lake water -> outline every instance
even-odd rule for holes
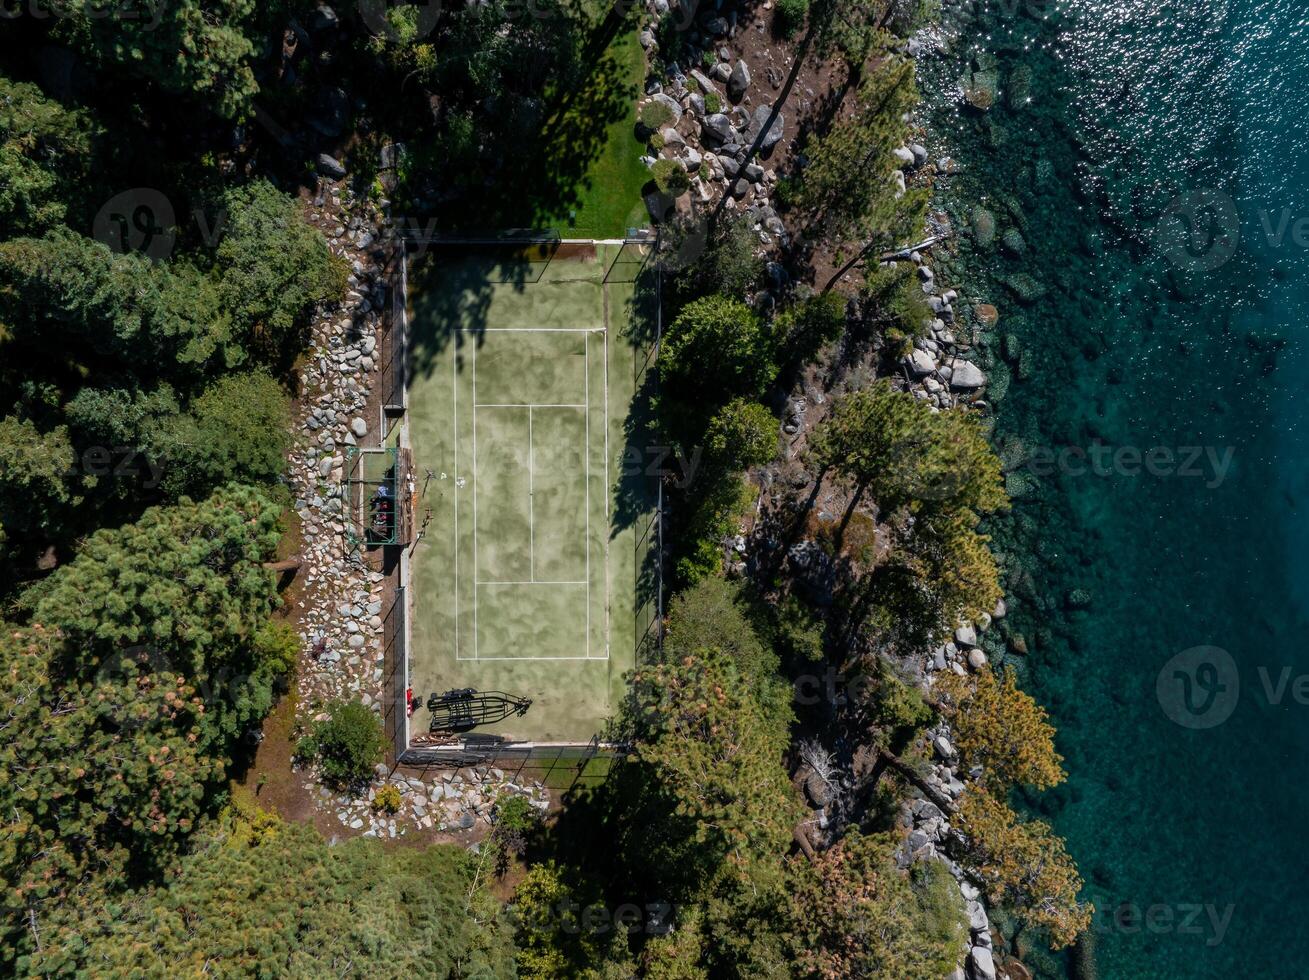
[[[1000,308],[1001,318],[980,357],[993,379],[998,444],[1016,506],[990,526],[1004,565],[1012,613],[988,640],[993,656],[1014,664],[1054,718],[1070,777],[1064,787],[1023,801],[1067,838],[1099,911],[1090,944],[1100,979],[1286,978],[1309,976],[1309,905],[1302,831],[1309,816],[1309,703],[1294,679],[1308,672],[1309,540],[1309,343],[1309,6],[1302,1],[980,0],[944,14],[959,33],[947,52],[921,61],[920,76],[930,109],[932,156],[951,155],[962,171],[939,184],[939,198],[962,235],[940,278]],[[1025,953],[1043,975],[1090,974],[1088,956],[1051,958]],[[996,83],[996,102],[985,113],[960,105],[961,80],[974,89]],[[986,216],[971,213],[979,202],[995,219],[996,243],[984,248]]]

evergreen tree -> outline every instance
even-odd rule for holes
[[[56,525],[63,507],[70,499],[69,476],[74,462],[74,455],[66,429],[62,427],[43,433],[30,420],[8,417],[0,420],[0,541],[42,532]]]
[[[282,821],[247,807],[208,826],[169,884],[114,899],[111,916],[94,907],[66,909],[59,930],[51,934],[41,954],[29,955],[21,964],[27,974],[45,974],[70,965],[91,976],[119,976],[344,977],[365,980],[416,977],[513,977],[513,938],[496,902],[477,884],[475,860],[460,848],[445,845],[387,852],[377,840],[355,839],[330,847],[312,827]]]
[[[223,308],[232,312],[237,337],[263,363],[284,363],[300,351],[304,338],[300,334],[314,305],[343,298],[348,269],[342,260],[332,255],[322,234],[304,220],[301,203],[279,191],[266,181],[259,180],[225,192],[220,201],[225,220],[217,257],[217,273]]]
[[[1025,922],[1047,930],[1052,948],[1058,949],[1069,945],[1090,926],[1093,907],[1076,899],[1083,883],[1062,839],[1053,834],[1049,826],[1040,820],[1022,820],[1009,806],[985,790],[974,787],[960,798],[957,824],[965,839],[968,860],[992,900],[1014,910]]]
[[[815,433],[811,443],[814,458],[821,467],[834,467],[855,481],[857,493],[869,492],[885,513],[905,505],[911,509],[944,512],[966,509],[981,513],[1007,505],[998,460],[990,447],[974,413],[961,409],[939,411],[909,394],[893,390],[888,383],[879,382],[841,397]]]
[[[837,121],[827,133],[816,140],[808,152],[809,161],[801,176],[797,205],[812,216],[813,231],[839,241],[872,238],[888,246],[921,229],[927,193],[917,189],[901,195],[892,179],[897,167],[892,150],[904,142],[908,134],[903,118],[918,102],[912,60],[896,58],[883,63],[863,80],[855,94],[853,112]]]
[[[147,80],[168,94],[184,96],[229,118],[244,117],[258,88],[252,66],[257,50],[255,20],[258,8],[253,0],[183,0],[177,3],[123,7],[111,17],[98,0],[67,0],[58,30],[89,55],[108,67],[118,67]]]
[[[1060,756],[1054,748],[1054,730],[1044,709],[1018,687],[1013,670],[1006,670],[1000,678],[988,668],[971,678],[944,672],[936,687],[951,723],[955,743],[966,767],[980,766],[983,770],[982,779],[993,792],[1003,793],[1013,784],[1021,784],[1045,790],[1061,783],[1065,777]]]
[[[69,218],[69,202],[80,199],[93,157],[93,149],[104,133],[83,110],[69,109],[44,95],[36,86],[0,77],[0,237],[41,233]]]
[[[151,508],[134,524],[99,531],[86,540],[75,559],[28,592],[24,602],[32,607],[33,621],[61,631],[61,664],[72,676],[90,677],[99,671],[118,671],[125,654],[143,651],[151,666],[179,674],[205,694],[203,726],[207,744],[224,746],[268,712],[277,675],[256,639],[276,602],[272,573],[262,565],[273,557],[280,534],[278,508],[254,489],[232,486],[197,504],[185,498],[175,506]]]
[[[794,976],[819,979],[860,977],[864,980],[939,980],[952,970],[968,937],[959,889],[942,865],[929,862],[912,880],[909,872],[898,869],[892,855],[900,840],[895,833],[862,837],[856,830],[811,863],[801,854],[791,857],[788,867]]]
[[[720,403],[735,395],[758,397],[775,374],[772,344],[757,316],[742,303],[719,296],[710,296],[688,304],[669,327],[664,336],[660,359],[661,378],[675,397],[685,403]]]
[[[154,263],[140,254],[115,254],[108,247],[61,227],[40,238],[21,238],[0,243],[0,315],[17,337],[35,348],[68,343],[76,350],[113,357],[145,374],[193,375],[238,364],[243,354],[233,343],[230,316],[223,312],[218,291],[207,277],[186,262]]]
[[[779,425],[777,420],[763,404],[739,398],[730,402],[717,412],[710,421],[706,434],[705,447],[708,458],[712,465],[728,471],[735,471],[765,465],[777,456],[779,448]]]

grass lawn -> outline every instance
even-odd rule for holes
[[[616,88],[626,98],[626,112],[607,124],[595,155],[575,189],[575,205],[551,211],[547,205],[540,217],[541,223],[559,228],[566,237],[610,238],[624,236],[628,227],[639,227],[648,223],[640,191],[650,179],[650,172],[640,159],[643,148],[634,135],[637,120],[636,103],[640,95],[646,69],[644,52],[639,43],[637,29],[621,31],[609,45],[587,85],[608,88],[611,98]],[[576,113],[593,103],[594,99],[584,98],[567,105],[565,114]],[[565,124],[562,131],[572,131],[574,127]]]

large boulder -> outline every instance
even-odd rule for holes
[[[962,390],[975,390],[984,386],[987,380],[981,369],[971,362],[956,358],[952,366],[951,383],[952,387]]]
[[[993,245],[996,235],[996,221],[994,216],[988,209],[978,206],[973,209],[970,218],[970,224],[973,237],[979,247],[984,248],[989,248]]]
[[[734,102],[740,102],[749,88],[752,80],[747,63],[743,60],[738,60],[732,70],[727,80],[727,87],[729,98]]]
[[[996,972],[993,957],[991,951],[981,946],[976,946],[971,949],[969,954],[967,975],[970,980],[996,980]]]
[[[672,115],[672,119],[670,125],[675,126],[682,119],[683,111],[681,104],[675,99],[666,93],[661,92],[652,96],[652,101],[656,102],[666,107]]]
[[[769,128],[761,143],[761,152],[765,154],[772,150],[775,145],[783,139],[784,115],[779,112],[777,118]],[[757,136],[764,129],[773,108],[768,105],[759,105],[754,111],[747,134],[752,142]]]
[[[730,142],[734,137],[736,132],[729,119],[724,113],[714,113],[709,115],[704,119],[702,129],[704,138],[708,141],[723,144]]]
[[[906,360],[905,365],[914,376],[920,378],[931,374],[936,371],[937,366],[931,355],[924,350],[914,349]]]
[[[320,173],[332,180],[339,180],[345,177],[347,172],[343,164],[337,159],[326,153],[320,153],[317,159],[317,168]]]

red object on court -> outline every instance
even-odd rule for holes
[[[412,687],[406,688],[407,715],[412,717],[418,703],[413,694]]]

